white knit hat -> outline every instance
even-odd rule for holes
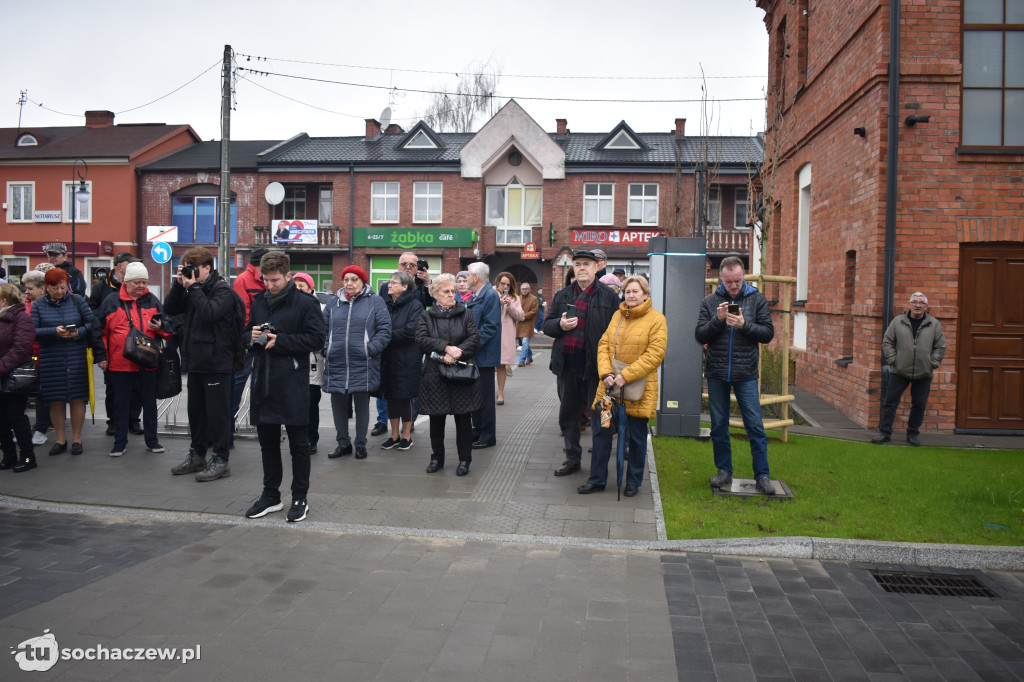
[[[127,265],[124,277],[124,282],[141,279],[149,279],[148,271],[143,263],[139,262],[132,262]]]

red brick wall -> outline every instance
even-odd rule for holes
[[[785,124],[767,132],[783,143],[784,155],[777,172],[780,202],[768,248],[770,274],[797,275],[798,177],[802,165],[812,163],[812,187],[807,349],[795,351],[798,385],[814,392],[866,427],[875,425],[879,416],[880,340],[888,321],[882,320],[887,136],[888,1],[854,0],[843,3],[810,3],[806,43],[797,34],[797,6],[777,0],[759,0],[770,36],[769,58],[780,53],[777,28],[785,18],[791,54],[780,68],[770,64],[769,93],[778,85],[778,73],[786,73]],[[894,310],[904,311],[911,292],[921,290],[929,296],[931,313],[944,325],[948,356],[934,378],[924,430],[950,431],[955,424],[959,258],[960,242],[1024,241],[1024,228],[1017,217],[1024,208],[1022,155],[987,155],[958,152],[960,106],[960,2],[948,0],[924,3],[903,3],[897,220]],[[845,284],[848,251],[857,253],[852,300]],[[800,78],[796,47],[806,45],[807,80]],[[930,115],[931,121],[907,128],[901,122],[909,114]],[[843,369],[834,363],[849,350],[851,314],[853,363]],[[895,426],[904,426],[909,400],[906,396]],[[866,138],[853,135],[854,127],[866,127]]]

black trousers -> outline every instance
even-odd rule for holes
[[[563,434],[564,444],[563,448],[568,461],[577,462],[581,461],[582,451],[580,440],[581,412],[591,410],[590,406],[595,396],[597,388],[597,380],[588,378],[581,374],[564,372],[557,377],[557,388],[560,399],[559,418],[559,426]],[[599,417],[591,420],[595,425]]]
[[[23,460],[33,457],[32,430],[26,411],[28,394],[6,393],[0,393],[0,447],[2,451],[4,460],[12,463],[18,460],[18,449]]]
[[[496,444],[495,367],[484,367],[479,368],[479,382],[483,403],[482,408],[472,413],[472,430],[475,441],[487,444]]]
[[[878,429],[880,433],[891,436],[896,410],[903,394],[908,386],[910,387],[912,404],[907,423],[907,435],[917,435],[923,420],[930,392],[931,378],[911,380],[895,373],[890,373],[886,394],[881,410],[879,425]]]
[[[263,484],[263,496],[269,499],[280,501],[280,487],[283,477],[283,472],[280,431],[282,425],[274,424],[263,424],[255,426],[261,448],[264,475]],[[308,493],[310,473],[310,457],[306,423],[301,425],[285,425],[292,463],[292,477],[291,490],[293,500],[304,500]]]
[[[111,370],[104,371],[104,383],[105,395],[104,400],[108,426],[114,426],[115,401],[114,384]],[[130,389],[129,420],[131,424],[135,424],[139,423],[143,405],[137,376],[133,381]]]
[[[472,445],[473,441],[472,428],[472,417],[470,413],[454,415],[456,431],[456,442],[459,461],[472,462]],[[445,462],[445,428],[447,415],[430,415],[430,436],[432,451],[431,459],[436,459],[441,465]]]
[[[127,443],[131,405],[134,401],[134,392],[133,387],[138,389],[140,405],[143,409],[143,424],[146,446],[152,446],[158,443],[157,433],[156,372],[152,371],[121,372],[117,371],[107,371],[109,385],[113,388],[114,410],[111,414],[115,431],[114,442],[114,450],[124,450]],[[135,415],[136,421],[139,415]]]
[[[192,438],[191,447],[198,454],[205,457],[208,443],[212,444],[213,454],[228,461],[233,419],[230,410],[231,388],[232,390],[231,372],[189,372],[187,381],[188,395],[187,410]]]
[[[321,385],[309,384],[309,421],[307,429],[308,441],[310,446],[314,446],[318,444],[319,436],[319,425],[320,421],[319,406],[322,395]]]

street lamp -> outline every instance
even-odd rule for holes
[[[88,165],[83,159],[76,159],[73,164],[70,207],[72,220],[71,231],[71,259],[72,265],[75,265],[76,259],[76,222],[77,208],[75,204],[75,199],[83,204],[87,203],[90,199],[90,192],[88,191],[85,179],[88,173]],[[85,172],[77,171],[78,164],[82,164]]]

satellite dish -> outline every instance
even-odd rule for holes
[[[391,109],[388,105],[382,112],[380,116],[380,121],[381,131],[384,132],[391,123],[392,113]]]
[[[267,187],[265,191],[265,197],[267,202],[272,205],[278,205],[284,200],[285,194],[285,188],[280,182],[272,182]]]

